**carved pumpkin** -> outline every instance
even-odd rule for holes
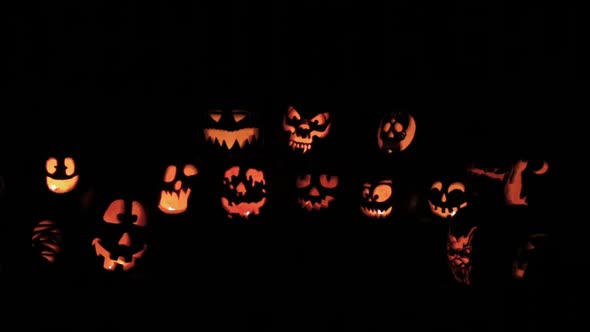
[[[253,216],[258,216],[265,205],[267,201],[267,182],[264,170],[251,166],[231,166],[224,172],[223,179],[223,184],[221,196],[221,203],[223,208],[226,212],[228,218],[232,219],[234,218],[249,219]]]
[[[224,150],[242,150],[256,145],[260,142],[261,136],[261,129],[256,120],[256,113],[240,109],[224,110],[214,109],[206,112],[203,128],[203,134],[206,142]]]
[[[329,209],[336,199],[336,191],[339,185],[339,177],[331,173],[311,172],[310,173],[300,174],[296,176],[297,202],[299,207],[309,212]]]
[[[431,185],[428,197],[428,204],[431,212],[436,216],[446,219],[454,217],[457,212],[469,205],[470,198],[471,194],[465,180],[455,179],[446,179],[434,181]]]
[[[416,131],[416,123],[414,117],[406,111],[394,111],[384,115],[381,119],[377,132],[377,143],[380,150],[390,154],[403,151],[413,142]]]
[[[61,230],[53,220],[42,220],[34,226],[32,234],[32,248],[44,259],[50,263],[54,263],[60,253],[62,248],[63,236]]]
[[[53,192],[59,194],[67,193],[73,190],[77,186],[79,179],[78,167],[77,162],[74,158],[70,156],[64,157],[50,157],[46,160],[45,165],[46,174],[45,181],[48,189]]]
[[[474,235],[477,229],[477,226],[472,226],[466,234],[454,234],[450,229],[448,235],[446,247],[446,254],[448,265],[455,280],[460,283],[470,287],[471,283],[472,261],[472,249],[473,251],[472,243]]]
[[[394,195],[393,180],[389,179],[383,179],[375,182],[365,182],[362,186],[362,197],[360,205],[361,212],[366,216],[370,218],[379,219],[387,218],[393,212],[393,199]]]
[[[160,191],[158,207],[164,214],[180,214],[185,212],[189,205],[189,201],[193,188],[191,187],[192,179],[200,173],[197,166],[191,163],[186,164],[170,165],[166,167],[163,178],[164,186]]]
[[[109,271],[128,271],[132,269],[136,266],[137,261],[143,257],[148,247],[146,239],[147,226],[148,220],[147,211],[142,203],[136,200],[126,199],[114,199],[108,206],[102,216],[101,224],[98,231],[99,235],[95,237],[92,241],[96,256],[102,260],[102,269]]]
[[[288,106],[285,114],[284,114],[282,126],[284,131],[289,134],[288,145],[294,151],[304,154],[310,151],[317,141],[325,139],[330,133],[332,122],[331,112],[327,111],[313,114],[303,112],[293,106]]]

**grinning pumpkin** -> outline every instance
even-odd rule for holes
[[[99,230],[99,235],[93,238],[92,243],[97,257],[102,258],[102,268],[108,271],[128,271],[132,269],[136,266],[137,261],[143,257],[148,247],[146,239],[146,231],[148,220],[147,212],[142,203],[136,200],[126,199],[114,199],[108,206],[104,212]]]
[[[51,263],[54,263],[61,251],[63,239],[62,232],[55,222],[51,220],[42,220],[34,226],[32,234],[32,246],[42,258]]]
[[[53,192],[59,194],[67,193],[73,190],[77,185],[79,181],[79,175],[77,162],[72,156],[60,157],[56,157],[52,156],[47,159],[45,163],[45,168],[46,174],[45,181],[48,189]]]
[[[428,203],[430,210],[435,216],[446,219],[454,217],[457,212],[469,205],[470,199],[470,193],[466,181],[455,179],[442,179],[440,180],[436,180],[432,183],[428,197]]]
[[[261,129],[256,119],[257,115],[253,112],[241,109],[223,110],[217,109],[213,109],[206,112],[202,131],[206,142],[216,147],[226,150],[242,150],[256,145],[260,143],[261,135]]]
[[[291,105],[288,106],[283,118],[282,126],[283,130],[289,134],[288,143],[289,147],[294,151],[304,154],[310,151],[317,141],[324,139],[329,135],[332,123],[331,112],[305,113]]]
[[[339,176],[329,173],[317,172],[311,172],[297,175],[295,184],[297,192],[297,202],[299,207],[307,211],[317,211],[329,209],[335,200],[337,195],[335,193],[339,185]]]
[[[193,189],[191,186],[193,177],[197,176],[199,173],[197,166],[191,163],[186,163],[188,164],[169,165],[165,168],[163,179],[163,188],[160,190],[158,208],[165,214],[179,214],[183,213],[188,209],[190,197]]]
[[[373,182],[365,182],[362,186],[362,196],[360,206],[361,212],[366,216],[370,218],[379,219],[387,218],[392,212],[394,207],[393,204],[394,191],[393,184],[393,180],[389,179],[383,179]]]
[[[229,219],[249,219],[260,214],[267,201],[267,183],[265,171],[259,168],[251,166],[243,166],[235,165],[226,169],[223,176],[223,183],[221,197],[221,204]]]
[[[448,265],[453,276],[456,281],[467,286],[471,285],[472,257],[472,249],[473,251],[472,243],[474,235],[477,229],[477,226],[472,226],[466,234],[454,234],[450,229],[448,236],[446,246],[446,254]]]
[[[414,117],[406,111],[394,111],[386,114],[381,118],[377,132],[377,143],[380,150],[390,154],[403,151],[413,142],[416,131],[416,123]]]

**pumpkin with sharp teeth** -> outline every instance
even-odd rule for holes
[[[160,211],[166,214],[182,214],[189,208],[189,204],[192,191],[193,178],[199,174],[199,170],[195,164],[191,163],[187,163],[183,164],[168,164],[164,172],[163,181],[164,183],[159,195],[159,200],[158,207]]]
[[[261,137],[261,129],[256,119],[257,115],[253,112],[241,109],[222,110],[220,109],[212,109],[206,112],[202,131],[204,136],[205,142],[223,150],[232,151],[241,150],[258,145]]]
[[[289,134],[288,143],[289,147],[294,151],[304,154],[310,151],[314,146],[317,141],[325,139],[329,135],[332,124],[332,117],[330,111],[318,112],[314,114],[299,109],[292,105],[289,105],[283,118],[283,130]]]

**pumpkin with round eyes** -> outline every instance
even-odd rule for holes
[[[97,236],[93,238],[92,245],[95,250],[96,256],[102,259],[102,268],[108,271],[128,271],[134,268],[138,260],[142,258],[148,247],[146,239],[146,229],[148,221],[147,211],[144,206],[140,201],[128,199],[114,199],[107,207],[102,217],[102,222]]]
[[[464,181],[440,181],[438,180],[432,183],[428,199],[428,204],[431,212],[437,216],[445,219],[454,217],[457,212],[469,205],[469,191]]]
[[[63,238],[61,230],[53,220],[41,220],[34,226],[32,234],[32,247],[46,262],[54,263],[61,251],[62,247]]]
[[[395,111],[385,114],[381,119],[377,132],[377,143],[380,150],[389,154],[391,154],[403,151],[413,142],[416,131],[416,123],[414,117],[406,111]]]
[[[383,179],[375,182],[365,182],[362,186],[362,196],[360,206],[361,212],[366,216],[370,218],[379,219],[387,218],[393,212],[393,196],[394,198],[393,181],[390,179]]]
[[[222,208],[226,211],[228,219],[249,219],[260,214],[267,201],[267,183],[265,171],[259,168],[251,166],[240,166],[236,165],[230,167],[224,172],[221,199]]]
[[[320,172],[311,172],[309,173],[298,174],[296,178],[297,202],[299,207],[309,212],[329,209],[336,199],[336,191],[339,185],[339,178],[337,175]]]
[[[191,186],[192,182],[192,178],[199,174],[197,166],[191,163],[189,163],[182,165],[168,165],[165,170],[163,180],[164,186],[160,191],[160,195],[158,207],[164,214],[179,214],[183,213],[188,209],[190,196],[193,189]]]
[[[240,109],[225,110],[213,109],[206,112],[204,124],[202,129],[205,141],[210,144],[224,150],[242,150],[260,144],[261,136],[261,129],[257,121],[257,113]]]
[[[59,194],[67,193],[72,191],[78,185],[79,177],[76,160],[72,157],[68,156],[69,157],[50,157],[46,160],[45,165],[46,174],[45,181],[48,189],[52,192]]]
[[[284,114],[282,127],[284,131],[289,134],[288,145],[294,151],[304,154],[310,151],[317,141],[324,139],[329,135],[332,123],[331,112],[321,112],[314,114],[306,114],[299,110],[293,106],[288,106],[286,113]]]

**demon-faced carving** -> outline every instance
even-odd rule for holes
[[[328,209],[335,200],[335,192],[339,182],[338,176],[329,174],[315,174],[309,173],[307,174],[301,174],[296,177],[297,199],[298,205],[303,209],[310,211],[316,211]]]
[[[472,246],[472,242],[474,233],[477,227],[473,226],[466,235],[458,236],[449,232],[447,240],[446,253],[449,266],[452,274],[456,281],[467,286],[471,285],[471,276],[472,266],[471,262]]]
[[[396,111],[384,115],[381,119],[377,133],[377,141],[379,149],[389,154],[403,151],[410,145],[414,138],[416,130],[416,124],[413,116],[406,112],[402,111]]]
[[[223,181],[223,191],[221,197],[222,206],[230,219],[237,218],[248,219],[252,216],[258,216],[262,207],[266,204],[267,196],[267,185],[264,171],[256,168],[233,166],[225,171]]]
[[[310,150],[316,140],[326,138],[330,131],[331,125],[331,119],[330,112],[323,112],[306,116],[302,115],[299,111],[292,106],[289,106],[283,120],[283,127],[284,131],[289,132],[289,145],[293,150],[304,154]]]

